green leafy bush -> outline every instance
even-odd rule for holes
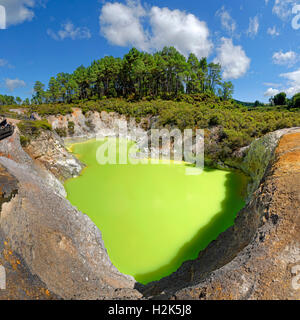
[[[30,138],[30,136],[36,137],[37,136],[41,133],[42,130],[50,130],[51,132],[52,128],[50,124],[49,124],[47,120],[32,121],[30,120],[23,120],[25,121],[20,121],[17,125],[22,135]]]
[[[56,128],[55,131],[60,137],[67,137],[67,132],[66,128]]]
[[[71,136],[72,135],[75,133],[75,123],[73,121],[69,121],[68,124],[68,132]]]
[[[20,142],[22,147],[26,147],[30,142],[30,138],[26,136],[21,135],[20,138]]]
[[[177,101],[159,99],[148,101],[149,100],[130,102],[121,98],[90,101],[81,101],[71,105],[58,104],[37,106],[37,112],[42,115],[59,115],[71,113],[73,107],[81,108],[84,113],[99,111],[114,112],[135,118],[138,123],[144,118],[157,116],[157,125],[160,127],[176,127],[182,130],[187,129],[207,129],[218,128],[219,139],[216,144],[212,145],[207,144],[206,149],[206,156],[210,161],[214,161],[230,159],[233,153],[240,148],[250,144],[254,140],[264,135],[269,132],[284,128],[300,126],[300,112],[298,108],[278,107],[246,107],[239,104],[232,100],[222,101],[217,97],[211,94],[207,93],[205,94],[189,95],[182,95],[178,97]],[[74,124],[71,120],[68,124],[68,131],[71,135],[74,129]],[[60,136],[65,136],[68,132],[59,132]],[[207,139],[216,139],[216,137],[207,137]],[[39,122],[29,122],[37,124]]]

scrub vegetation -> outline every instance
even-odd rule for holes
[[[270,104],[266,105],[258,101],[251,103],[245,103],[231,99],[234,89],[232,83],[222,80],[222,70],[220,64],[208,63],[206,58],[198,59],[192,53],[187,59],[173,47],[166,47],[161,51],[151,54],[141,52],[134,48],[122,58],[106,57],[93,62],[89,67],[80,66],[71,74],[61,73],[50,79],[47,90],[44,84],[39,81],[35,83],[33,97],[22,102],[20,99],[6,96],[0,96],[0,114],[12,115],[11,109],[14,104],[25,110],[25,116],[29,119],[31,114],[35,112],[45,119],[49,115],[65,115],[71,113],[74,107],[81,108],[84,114],[90,111],[102,111],[115,112],[133,117],[139,122],[145,117],[158,116],[158,125],[168,127],[177,127],[182,130],[187,128],[200,129],[206,129],[206,137],[215,142],[207,145],[206,155],[208,160],[214,163],[219,160],[224,161],[232,159],[235,151],[250,144],[254,140],[269,132],[288,127],[300,126],[300,93],[288,100],[285,93],[281,93],[270,99]],[[74,124],[70,122],[67,129],[57,132],[61,136],[72,135],[74,131]],[[22,130],[27,130],[30,125],[25,122],[20,125]],[[32,129],[34,133],[38,129],[33,125]]]
[[[52,128],[50,124],[49,124],[47,120],[29,121],[31,120],[22,120],[24,121],[20,121],[17,125],[21,133],[20,138],[21,145],[25,147],[26,146],[30,143],[32,137],[38,137],[42,130],[52,130]]]
[[[223,162],[233,158],[233,153],[239,149],[248,145],[254,140],[268,133],[279,129],[300,126],[300,112],[298,108],[289,109],[286,107],[246,107],[238,104],[232,100],[224,101],[215,95],[207,94],[183,95],[179,96],[174,100],[166,100],[158,99],[149,101],[145,100],[132,102],[125,99],[107,99],[95,101],[85,101],[74,104],[50,104],[34,105],[29,107],[29,112],[37,112],[44,117],[51,115],[61,114],[64,115],[72,112],[72,107],[77,107],[82,109],[84,113],[91,111],[100,111],[115,112],[136,118],[138,122],[145,117],[158,116],[158,123],[160,127],[176,127],[182,130],[187,128],[200,129],[206,129],[206,138],[215,140],[213,145],[207,145],[206,155],[208,160],[214,163],[219,160]],[[217,130],[216,137],[211,137]]]

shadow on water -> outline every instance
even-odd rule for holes
[[[212,241],[216,240],[219,235],[233,225],[238,212],[244,207],[245,203],[243,200],[243,191],[246,183],[246,179],[243,175],[235,173],[229,173],[226,178],[225,187],[226,193],[225,198],[222,202],[220,211],[205,227],[201,228],[195,236],[180,249],[175,257],[166,265],[152,272],[145,274],[138,274],[133,277],[141,284],[147,284],[151,282],[156,281],[168,276],[180,268],[181,265],[186,261],[193,260],[197,258],[200,252],[206,248]],[[213,171],[210,169],[205,169],[205,171]]]

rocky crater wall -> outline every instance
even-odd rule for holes
[[[293,267],[300,262],[300,223],[299,219],[300,197],[300,128],[295,128],[272,133],[255,142],[251,145],[241,168],[252,177],[252,182],[249,186],[249,197],[247,206],[239,213],[234,226],[225,232],[205,250],[199,254],[198,259],[184,263],[176,273],[158,282],[143,286],[135,282],[133,278],[119,273],[109,260],[100,232],[90,219],[77,210],[66,200],[62,182],[72,176],[78,175],[83,167],[81,163],[66,151],[63,140],[51,132],[44,132],[39,138],[32,141],[24,151],[20,145],[18,131],[10,138],[0,142],[0,203],[1,207],[0,222],[0,264],[5,265],[8,271],[8,291],[0,291],[0,298],[29,299],[153,299],[300,299],[299,292],[293,288]],[[114,131],[116,119],[125,119],[117,114],[91,114],[84,116],[78,109],[72,115],[48,118],[54,128],[67,128],[70,121],[74,123],[74,138],[90,138],[103,128]],[[143,119],[140,124],[132,122],[132,130],[148,130],[154,123],[149,119]]]

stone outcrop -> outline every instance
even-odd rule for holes
[[[249,197],[247,205],[238,215],[234,226],[223,233],[202,252],[195,261],[185,262],[178,271],[168,277],[145,286],[136,283],[133,278],[122,274],[111,264],[102,240],[101,233],[88,217],[73,207],[65,198],[64,189],[60,181],[79,174],[83,165],[65,150],[64,142],[53,132],[43,132],[37,139],[33,139],[24,151],[20,145],[18,131],[10,138],[0,142],[0,264],[7,268],[7,290],[0,292],[0,299],[203,299],[207,300],[230,299],[300,299],[300,293],[295,278],[300,262],[300,223],[299,219],[300,197],[300,129],[296,128],[272,133],[253,143],[249,148],[241,167],[252,179],[249,189]],[[72,138],[92,138],[101,130],[108,130],[111,134],[115,133],[118,120],[127,118],[111,113],[90,113],[85,115],[79,110],[75,109],[73,114],[59,117],[48,117],[54,129],[69,128],[70,121],[74,123]],[[156,119],[142,119],[142,123],[130,122],[129,127],[133,130],[148,130]]]
[[[48,289],[46,284],[41,281],[38,276],[32,274],[24,260],[21,256],[11,249],[9,241],[4,235],[4,234],[0,227],[0,266],[3,266],[5,269],[6,283],[6,290],[0,290],[0,300],[60,300],[61,298],[57,295],[52,292]]]
[[[30,277],[36,278],[38,285],[45,288],[50,298],[53,291],[57,297],[65,299],[136,299],[141,297],[140,293],[133,289],[135,282],[133,278],[120,274],[111,263],[103,243],[100,231],[87,216],[81,213],[68,202],[64,196],[45,180],[45,175],[40,175],[43,170],[26,154],[17,142],[19,138],[17,131],[11,139],[0,144],[0,150],[4,149],[6,144],[10,144],[13,152],[9,157],[0,157],[1,172],[8,172],[7,180],[13,181],[13,191],[18,186],[13,198],[9,193],[4,197],[7,201],[2,204],[0,219],[1,241],[9,243],[11,253],[24,262],[19,266],[24,267]],[[23,299],[24,295],[15,293],[14,298]],[[14,266],[20,271],[18,263]],[[8,184],[4,190],[10,190]]]
[[[18,187],[17,186],[17,180],[13,177],[2,167],[0,167],[0,213],[1,211],[2,203],[9,202],[12,198],[17,192]]]
[[[130,133],[134,134],[138,130],[147,130],[151,127],[151,123],[150,119],[143,118],[140,123],[137,123],[134,118],[129,119],[125,116],[113,112],[109,113],[104,111],[100,113],[98,112],[88,112],[85,114],[83,114],[81,109],[75,108],[74,107],[73,112],[74,113],[63,116],[49,116],[47,119],[52,126],[54,130],[60,129],[66,132],[71,141],[77,140],[84,139],[84,140],[94,138],[101,132],[105,132],[106,136],[116,135],[119,131],[119,121],[128,121],[128,133],[130,138]],[[71,123],[73,127],[73,130],[68,130]]]
[[[289,133],[298,132],[300,128],[292,128],[290,129],[284,129],[273,132],[268,134],[261,138],[256,140],[247,148],[247,152],[245,157],[240,167],[241,170],[252,179],[251,183],[248,186],[247,194],[249,200],[255,191],[256,191],[260,184],[262,179],[265,175],[266,171],[273,161],[275,156],[275,150],[281,137]]]
[[[78,176],[84,167],[84,165],[74,156],[67,151],[65,145],[63,141],[55,132],[49,131],[42,131],[40,135],[36,138],[31,140],[29,144],[24,150],[30,155],[33,160],[44,168],[52,173],[55,177],[61,181],[64,181],[70,178]]]

